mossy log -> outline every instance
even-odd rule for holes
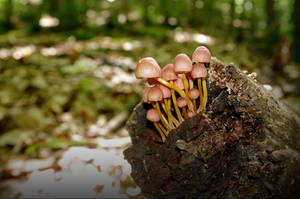
[[[232,64],[226,66],[217,61],[213,61],[208,71],[208,104],[203,112],[184,122],[177,128],[171,131],[165,142],[161,143],[158,135],[152,125],[145,117],[147,108],[145,104],[138,104],[127,123],[127,128],[132,139],[132,144],[124,153],[125,157],[132,166],[132,177],[148,199],[168,198],[172,199],[179,198],[240,198],[245,199],[256,198],[299,198],[300,186],[300,126],[299,117],[293,113],[254,79],[248,76]]]

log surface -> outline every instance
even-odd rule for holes
[[[299,118],[283,104],[275,98],[264,87],[242,72],[232,64],[226,66],[215,59],[208,70],[208,104],[203,112],[184,122],[177,128],[171,131],[165,143],[161,143],[158,135],[152,125],[145,117],[148,107],[144,104],[137,105],[127,123],[127,128],[132,139],[132,144],[124,153],[125,157],[132,166],[132,177],[148,199],[169,198],[240,198],[244,199],[275,198],[300,198],[300,125]]]

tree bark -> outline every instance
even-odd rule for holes
[[[145,116],[148,108],[146,104],[138,104],[127,123],[127,128],[132,139],[132,144],[124,153],[125,157],[132,166],[132,177],[148,199],[155,198],[239,198],[243,199],[256,198],[295,198],[299,196],[300,174],[300,135],[299,131],[300,125],[299,117],[290,111],[286,106],[276,99],[254,79],[249,77],[232,64],[225,66],[217,61],[213,61],[208,71],[208,103],[205,110],[192,118],[185,121],[177,128],[171,131],[164,144],[161,142],[152,124],[146,120]]]

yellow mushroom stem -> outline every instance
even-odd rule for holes
[[[163,127],[164,126],[160,124],[162,123],[158,123],[158,124],[160,128],[164,134],[165,136],[167,134],[167,130]]]
[[[183,119],[177,104],[176,98],[175,94],[174,89],[171,89],[171,93],[174,106],[177,117],[180,123],[183,122]],[[173,83],[172,80],[171,83]]]
[[[207,102],[207,89],[206,82],[206,78],[204,77],[205,78],[200,78],[202,79],[203,93],[203,107],[205,107]]]
[[[182,73],[182,77],[185,91],[185,95],[186,95],[185,99],[187,100],[188,108],[190,111],[193,111],[193,107],[191,103],[191,101],[189,97],[189,91],[188,87],[189,87],[187,79],[185,73]]]
[[[158,122],[154,122],[154,125],[159,133],[161,137],[163,142],[165,142],[166,137],[165,136],[160,127]]]
[[[200,99],[199,109],[198,107],[197,113],[198,113],[202,110],[203,106],[203,96],[202,92],[201,79],[200,78],[198,79],[197,80],[198,87]]]
[[[196,101],[197,100],[193,99],[193,104],[194,112],[196,113],[197,112]]]
[[[169,101],[167,100],[170,100],[165,98],[164,101],[165,106],[168,113],[168,117],[169,115],[171,120],[172,126],[174,122],[175,126],[179,126],[179,123],[176,118],[175,119],[171,112],[170,105]]]
[[[162,101],[161,103],[162,107],[168,118],[168,122],[171,128],[171,129],[175,128],[174,124],[173,123],[172,115],[170,113],[169,115],[168,107],[165,103],[165,101]]]
[[[182,110],[184,118],[187,119],[189,118],[186,110],[186,107],[182,107]]]
[[[161,112],[160,107],[158,102],[154,102],[156,103],[152,103],[152,105],[157,111],[160,118],[160,119],[165,127],[168,133],[171,129],[171,128],[163,114]]]
[[[178,92],[180,96],[185,98],[186,96],[184,92],[178,87],[176,85],[175,86],[171,80],[171,82],[167,82],[167,81],[161,78],[157,78],[157,81],[166,86],[170,88],[171,89],[173,89]]]
[[[189,79],[189,89],[192,90],[190,89],[194,88],[194,83],[192,79]]]

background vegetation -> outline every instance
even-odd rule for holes
[[[71,145],[83,145],[94,146],[92,139],[99,135],[92,130],[103,116],[107,122],[123,113],[125,119],[119,121],[121,127],[134,106],[139,102],[141,89],[132,74],[137,60],[145,56],[155,57],[162,66],[172,61],[174,56],[182,51],[190,56],[197,45],[206,45],[212,51],[212,55],[226,63],[233,62],[243,69],[259,74],[257,79],[295,110],[299,115],[299,91],[300,33],[300,0],[126,0],[0,0],[0,151],[1,161],[6,161],[13,155],[24,154],[31,157],[45,157],[57,149],[64,149]],[[115,128],[104,136],[116,135],[120,128]],[[8,177],[0,171],[0,177]],[[81,135],[80,140],[75,135]]]

